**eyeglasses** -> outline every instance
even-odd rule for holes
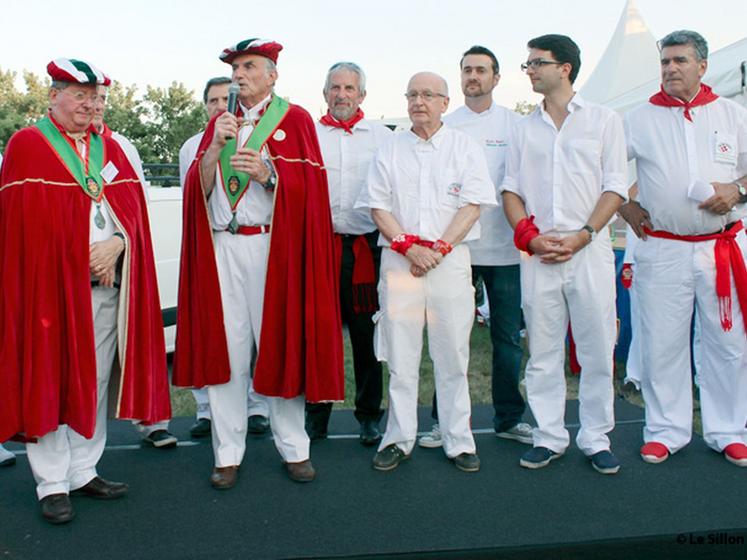
[[[437,97],[446,98],[447,96],[445,94],[437,93],[427,90],[422,92],[414,91],[409,91],[404,94],[408,102],[413,102],[419,97],[423,99],[424,101],[429,102],[433,101]]]
[[[535,70],[545,65],[553,64],[558,65],[566,64],[563,62],[545,60],[541,58],[536,58],[521,64],[521,70],[526,73],[529,68]]]
[[[99,99],[101,97],[97,94],[87,94],[81,91],[72,92],[64,90],[64,91],[73,98],[74,101],[78,103],[82,103],[87,100],[92,103],[96,103]]]

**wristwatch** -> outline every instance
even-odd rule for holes
[[[268,190],[274,189],[277,183],[277,176],[275,172],[274,168],[269,162],[265,161],[265,165],[268,169],[270,173],[269,177],[265,182],[261,184],[262,187]]]
[[[738,181],[734,181],[733,184],[737,186],[739,197],[738,204],[747,203],[747,187],[743,184]]]
[[[590,242],[592,242],[596,239],[597,233],[594,229],[593,227],[588,224],[586,224],[580,229],[587,231],[590,235]]]

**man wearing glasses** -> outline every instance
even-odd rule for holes
[[[640,305],[641,387],[647,412],[640,455],[647,463],[660,463],[689,443],[692,433],[692,393],[690,369],[690,328],[694,304],[697,310],[701,329],[699,387],[704,441],[709,447],[737,466],[747,467],[747,371],[747,271],[744,264],[747,247],[742,220],[747,214],[747,110],[718,96],[701,80],[707,69],[708,47],[704,37],[690,30],[670,32],[660,43],[661,91],[625,116],[628,156],[636,159],[640,202],[627,203],[620,212],[643,241],[637,244],[635,282]]]
[[[478,239],[480,206],[496,206],[495,192],[481,148],[467,135],[443,125],[441,120],[449,101],[446,81],[436,74],[424,72],[412,76],[406,92],[411,129],[398,133],[378,150],[369,172],[367,193],[358,203],[372,209],[372,217],[382,235],[379,242],[383,247],[379,286],[380,314],[377,318],[377,357],[388,363],[390,374],[388,424],[373,463],[375,469],[385,471],[394,469],[411,454],[417,434],[417,391],[424,325],[428,327],[429,353],[434,363],[437,396],[444,451],[460,470],[473,473],[479,470],[480,464],[470,426],[471,409],[467,378],[470,334],[474,316],[474,291],[472,286],[469,249],[462,242]]]
[[[469,243],[473,279],[483,278],[490,308],[490,331],[493,350],[492,369],[492,397],[494,409],[494,428],[497,436],[527,444],[532,444],[531,426],[521,421],[525,408],[525,402],[519,390],[519,378],[523,353],[520,343],[521,309],[519,254],[512,241],[513,232],[501,207],[482,208],[479,221],[481,230],[480,239]],[[521,116],[494,103],[492,92],[500,81],[499,64],[493,52],[483,46],[473,46],[464,53],[460,62],[461,84],[466,104],[443,118],[446,124],[468,134],[482,146],[488,165],[492,182],[497,190],[503,180],[506,155],[513,136],[513,127]],[[439,426],[435,425],[433,430],[420,438],[419,445],[425,447],[438,447],[441,443]]]
[[[627,174],[624,136],[621,119],[611,110],[585,102],[572,88],[580,67],[580,50],[570,38],[560,35],[546,35],[528,41],[529,60],[521,66],[531,80],[533,90],[545,96],[538,109],[517,124],[515,140],[509,151],[507,171],[502,187],[504,208],[509,222],[515,229],[515,243],[522,252],[521,271],[522,305],[528,332],[530,357],[525,372],[528,400],[538,426],[533,432],[533,447],[522,456],[520,466],[533,469],[543,467],[562,455],[569,445],[569,435],[564,423],[566,392],[564,362],[565,337],[570,319],[583,373],[579,382],[580,426],[576,442],[598,472],[613,475],[621,465],[611,451],[607,433],[614,428],[613,353],[616,332],[614,259],[607,224],[625,199]]]
[[[35,479],[43,517],[54,524],[69,522],[75,515],[68,494],[104,499],[117,499],[129,492],[127,484],[100,479],[95,468],[105,448],[108,400],[111,391],[115,416],[151,424],[171,417],[163,331],[146,204],[140,180],[117,142],[91,130],[98,85],[108,85],[108,79],[92,65],[74,59],[56,59],[46,67],[52,79],[47,117],[15,134],[9,142],[0,180],[0,277],[4,291],[0,303],[0,364],[0,394],[8,396],[0,409],[0,442],[14,436],[27,441],[28,458]]]

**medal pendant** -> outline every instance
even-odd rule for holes
[[[236,213],[234,211],[232,219],[228,226],[228,230],[233,234],[236,234],[238,230],[239,225],[236,217]]]
[[[98,229],[103,230],[106,224],[106,220],[101,212],[101,205],[97,203],[96,208],[96,213],[94,217],[94,223]]]

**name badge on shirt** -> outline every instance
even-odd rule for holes
[[[111,183],[114,178],[118,174],[118,170],[116,166],[110,161],[106,165],[101,171],[101,176],[106,183]]]
[[[736,165],[737,161],[737,152],[736,137],[733,135],[719,134],[718,131],[715,135],[714,152],[714,161],[716,162]]]
[[[457,196],[457,198],[460,194],[462,189],[462,185],[458,183],[452,183],[448,186],[447,190],[447,194],[451,196]]]
[[[495,139],[486,139],[486,147],[492,148],[493,147],[505,147],[507,146],[507,142],[505,140]]]

